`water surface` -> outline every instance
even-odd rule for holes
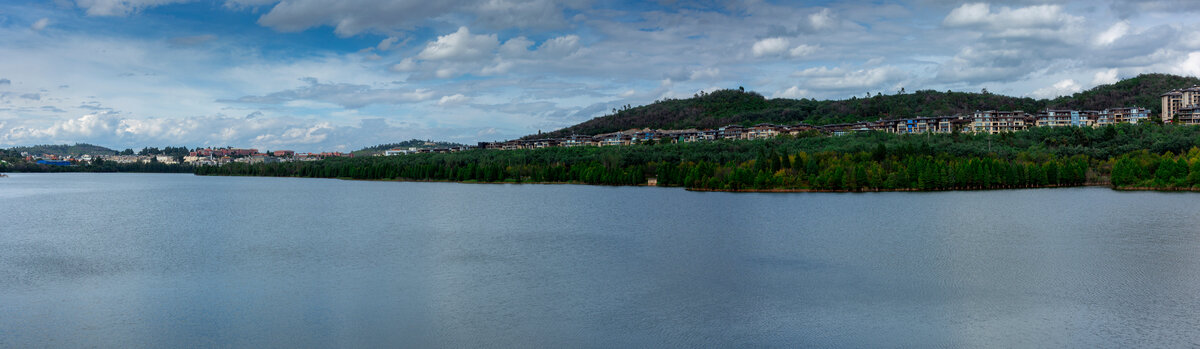
[[[12,174],[0,182],[0,347],[791,347],[1200,347],[1200,216],[1200,193],[1116,192],[1094,188],[918,193],[701,193],[669,188],[380,182],[146,174]]]

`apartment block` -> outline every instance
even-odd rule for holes
[[[1035,124],[1033,117],[1022,111],[976,111],[972,116],[973,120],[969,127],[970,131],[977,133],[983,133],[996,134],[1024,130],[1030,126]]]
[[[1186,108],[1191,108],[1196,106],[1200,106],[1200,86],[1194,86],[1189,88],[1179,89],[1169,91],[1161,95],[1162,107],[1161,119],[1165,122],[1171,121],[1174,115],[1178,112]]]

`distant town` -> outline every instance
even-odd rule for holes
[[[97,155],[61,156],[54,154],[30,154],[26,152],[21,153],[26,161],[40,164],[58,166],[68,166],[81,163],[87,163],[110,162],[123,164],[142,163],[158,163],[170,165],[186,164],[196,166],[219,166],[231,163],[242,163],[253,164],[298,161],[315,161],[332,157],[353,157],[353,154],[337,152],[305,153],[299,153],[289,150],[279,150],[265,153],[253,148],[233,148],[202,148],[192,151],[186,156],[156,155]]]

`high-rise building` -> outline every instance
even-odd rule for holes
[[[1164,122],[1170,122],[1176,113],[1182,109],[1200,106],[1200,86],[1194,86],[1189,88],[1172,90],[1161,95],[1162,105],[1162,112],[1161,117]]]

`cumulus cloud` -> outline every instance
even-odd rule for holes
[[[458,105],[467,103],[470,99],[466,96],[462,94],[456,94],[448,96],[444,96],[436,103],[440,106],[445,106]]]
[[[797,86],[792,86],[788,88],[783,90],[777,91],[772,95],[772,98],[777,98],[800,99],[804,98],[810,93],[806,89],[801,89]]]
[[[1052,85],[1034,91],[1029,95],[1035,98],[1053,98],[1066,95],[1070,95],[1082,91],[1082,87],[1072,79],[1066,79],[1055,83]]]
[[[779,54],[787,50],[789,44],[788,39],[780,37],[774,37],[760,40],[754,43],[751,50],[755,57],[759,57]]]
[[[495,34],[487,35],[472,35],[466,26],[459,28],[456,32],[438,37],[435,41],[428,43],[424,50],[419,53],[417,57],[426,60],[468,60],[475,59],[489,55],[495,50],[499,43]]]
[[[793,47],[790,39],[781,37],[773,37],[760,40],[754,43],[750,49],[754,57],[780,56],[796,58],[808,56],[818,51],[819,47],[805,44],[800,44]]]
[[[1100,46],[1105,46],[1110,45],[1126,35],[1130,29],[1129,21],[1119,21],[1107,30],[1097,35],[1094,39],[1094,44]]]
[[[35,31],[40,31],[44,29],[48,26],[50,22],[48,18],[42,18],[32,23],[34,24],[31,24],[30,28]]]
[[[1095,73],[1092,83],[1094,85],[1100,85],[1111,84],[1115,83],[1119,81],[1118,76],[1118,70],[1114,68],[1114,69],[1103,70]]]
[[[793,74],[793,76],[803,79],[807,87],[834,90],[855,90],[879,88],[891,88],[887,85],[899,83],[908,77],[903,70],[890,66],[872,68],[853,70],[838,68],[819,67],[806,69]]]
[[[836,22],[831,10],[827,8],[824,8],[819,11],[808,16],[809,22],[812,28],[816,30],[819,30],[833,27]]]
[[[1079,30],[1078,26],[1083,22],[1082,17],[1074,16],[1064,11],[1060,5],[1037,5],[1017,8],[1001,7],[994,11],[988,3],[971,3],[961,5],[950,12],[943,21],[943,25],[953,28],[967,28],[979,30],[986,36],[1000,38],[1033,38],[1047,40],[1069,41],[1073,33]]]
[[[550,39],[545,41],[539,46],[538,51],[539,52],[552,57],[560,57],[570,55],[579,49],[580,45],[579,43],[580,37],[576,35],[568,35]]]

